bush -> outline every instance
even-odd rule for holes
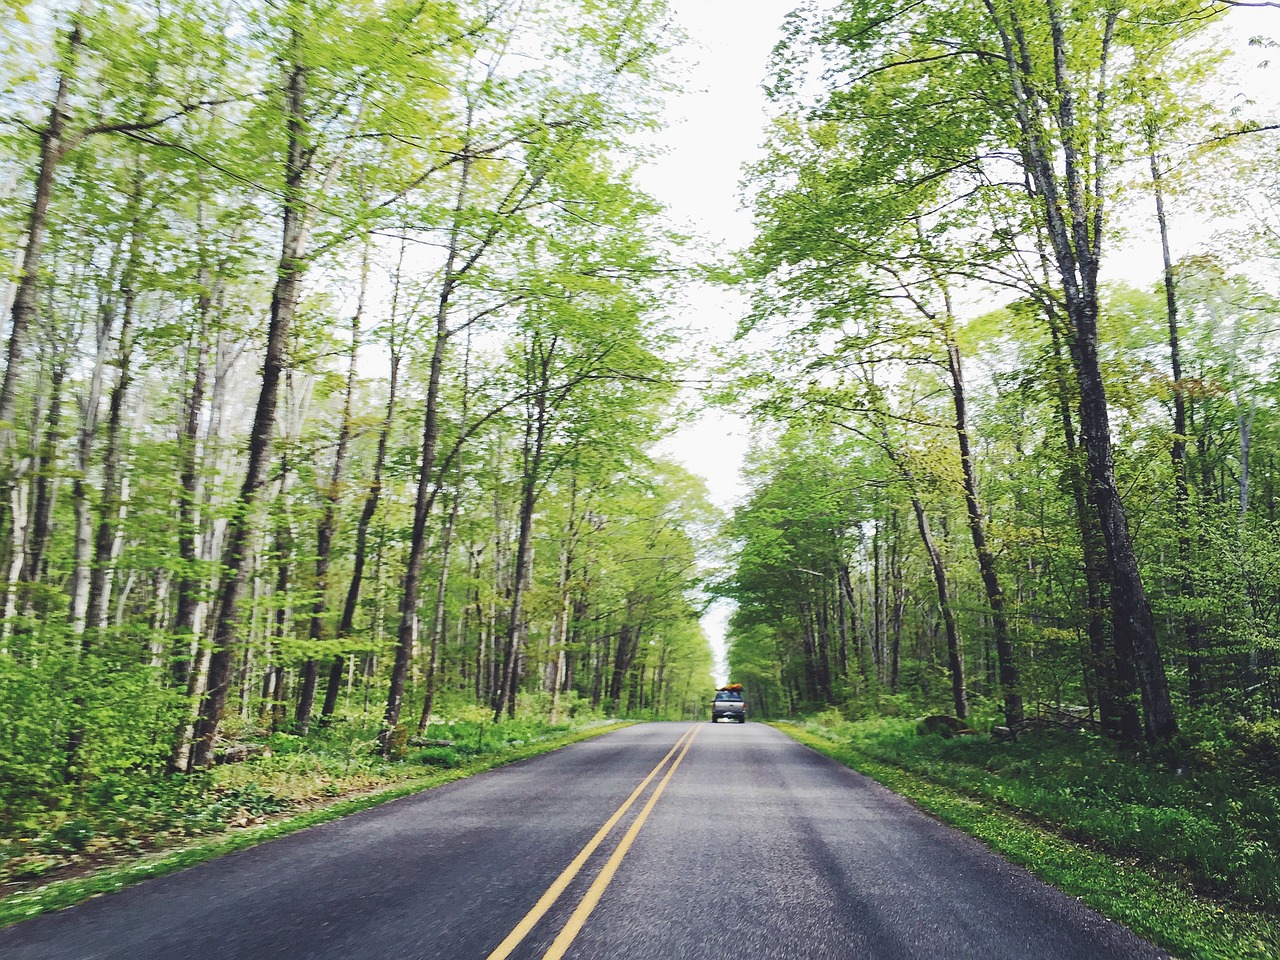
[[[460,765],[461,761],[458,752],[451,747],[435,746],[430,746],[411,753],[408,757],[409,761],[424,766],[431,766],[452,769]]]

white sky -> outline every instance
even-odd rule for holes
[[[667,206],[677,225],[697,235],[712,250],[727,251],[743,248],[750,240],[751,218],[740,208],[739,185],[743,166],[756,156],[763,133],[765,100],[761,88],[768,56],[777,38],[783,17],[797,4],[794,0],[671,0],[677,18],[691,38],[683,55],[694,62],[680,95],[672,98],[668,107],[669,126],[661,138],[668,152],[644,171],[640,183]],[[713,503],[727,511],[745,491],[739,473],[747,443],[744,421],[721,412],[707,410],[673,436],[662,451],[706,479]],[[743,300],[722,289],[690,283],[673,313],[679,326],[692,328],[703,345],[728,340],[743,310]],[[724,661],[726,623],[731,606],[717,602],[703,618],[703,626],[717,655],[716,679],[722,683],[728,674]]]
[[[695,62],[681,93],[668,106],[669,127],[660,137],[668,152],[642,172],[641,184],[667,205],[676,224],[697,235],[710,249],[725,252],[742,248],[751,240],[751,216],[740,208],[739,183],[744,165],[756,157],[763,134],[765,101],[761,87],[767,61],[783,19],[797,0],[671,0],[678,20],[691,36],[684,55]],[[673,456],[707,479],[713,501],[722,508],[729,507],[744,491],[738,473],[746,443],[741,421],[710,410],[679,432],[668,448]],[[695,329],[704,343],[723,342],[730,337],[743,311],[743,301],[724,289],[690,283],[674,312],[678,325]]]

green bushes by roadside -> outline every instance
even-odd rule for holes
[[[546,742],[565,742],[581,729],[603,723],[594,717],[552,723],[547,717],[526,712],[496,725],[487,710],[460,708],[456,715],[430,724],[420,741],[404,729],[402,757],[389,760],[378,751],[378,726],[355,717],[315,729],[305,738],[281,732],[270,733],[243,722],[231,727],[238,741],[261,750],[251,759],[193,774],[165,775],[162,758],[148,758],[133,765],[98,765],[80,782],[47,777],[38,769],[31,777],[0,778],[4,815],[0,820],[0,882],[44,880],[68,868],[180,844],[190,838],[222,834],[231,828],[252,826],[285,813],[305,811],[343,797],[430,778],[435,773],[492,764]]]

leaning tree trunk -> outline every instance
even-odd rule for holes
[[[967,696],[964,673],[962,640],[950,598],[948,576],[944,559],[933,538],[927,516],[920,498],[913,494],[912,502],[921,539],[929,557],[945,631],[954,708],[958,719],[966,719],[968,713]]]
[[[271,304],[267,343],[262,372],[262,385],[250,434],[246,472],[223,552],[223,573],[206,688],[195,725],[190,760],[192,769],[210,766],[213,760],[214,740],[223,716],[238,648],[240,608],[246,586],[253,510],[267,475],[268,459],[289,328],[297,309],[306,263],[304,259],[307,209],[303,194],[303,183],[310,157],[304,104],[307,90],[306,69],[296,61],[290,65],[286,94],[287,112],[287,146],[281,252]],[[296,51],[301,39],[295,29],[291,41]]]
[[[421,579],[425,556],[427,521],[437,488],[433,482],[439,427],[438,404],[449,332],[447,325],[448,310],[456,279],[452,273],[457,250],[455,245],[447,259],[444,278],[437,306],[435,343],[429,370],[419,473],[409,548],[402,584],[396,648],[380,742],[384,752],[390,749],[392,734],[399,721],[412,653]]]
[[[950,305],[949,301],[945,335],[955,417],[955,426],[961,465],[968,524],[991,615],[992,631],[996,646],[1000,685],[1006,723],[1019,724],[1023,718],[1023,703],[1019,687],[1019,672],[1015,660],[1005,608],[1004,596],[994,558],[986,540],[985,522],[977,488],[977,480],[967,421],[967,404],[960,353],[950,321]]]
[[[12,307],[6,368],[0,388],[0,457],[7,457],[12,438],[17,386],[21,374],[28,330],[36,314],[41,259],[47,231],[48,209],[52,196],[56,173],[65,150],[64,139],[71,78],[83,40],[79,22],[73,22],[67,38],[68,48],[65,63],[58,73],[57,85],[47,124],[41,135],[41,153],[36,175],[35,191],[27,221],[24,252]],[[7,490],[0,490],[0,509],[7,509]],[[0,464],[0,476],[8,476],[8,464]]]
[[[379,503],[382,486],[382,476],[387,457],[391,425],[394,417],[401,357],[397,348],[393,344],[391,356],[387,403],[379,434],[370,484],[357,524],[352,562],[352,572],[345,598],[337,635],[340,640],[354,635],[356,614],[361,593],[368,550],[368,534]],[[340,654],[332,661],[321,713],[322,721],[327,721],[335,712],[342,683],[346,657]]]

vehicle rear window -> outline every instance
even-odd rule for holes
[[[716,701],[742,701],[743,698],[741,693],[734,691],[717,691],[715,698]]]

